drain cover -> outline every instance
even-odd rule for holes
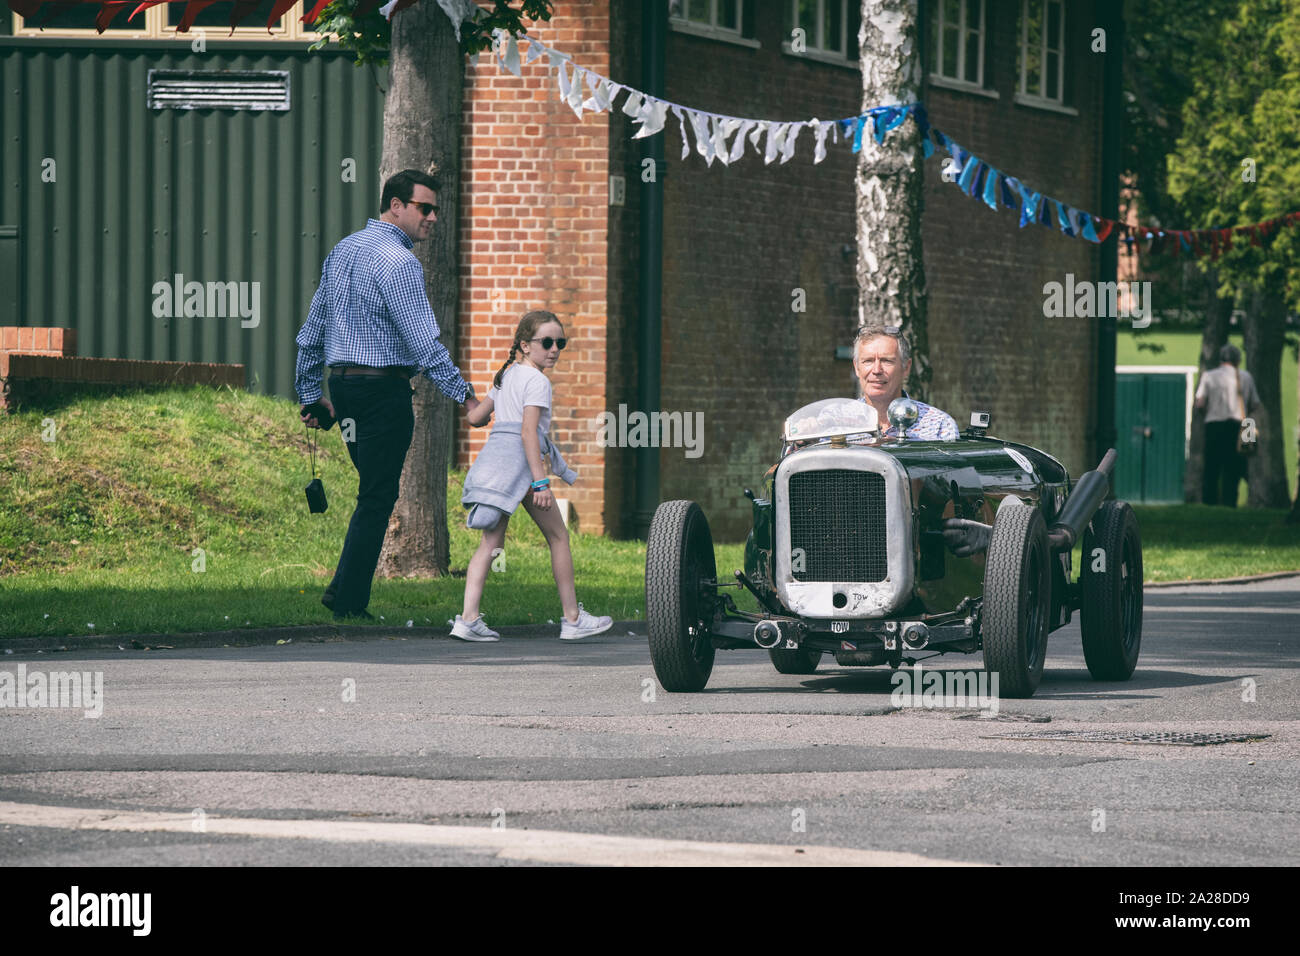
[[[1047,723],[1051,721],[1050,716],[1007,713],[990,714],[981,711],[980,713],[964,714],[956,716],[952,719],[961,720],[973,720],[1007,722],[1038,723]]]
[[[1048,740],[1091,743],[1114,742],[1118,743],[1189,746],[1202,746],[1255,741],[1269,738],[1271,734],[1236,734],[1185,732],[1137,732],[1052,730],[1048,731],[1032,731],[987,735],[992,738]]]

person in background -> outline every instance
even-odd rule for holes
[[[1229,342],[1220,349],[1220,365],[1203,373],[1195,393],[1195,407],[1205,410],[1204,468],[1202,500],[1204,504],[1237,507],[1239,482],[1246,477],[1246,462],[1237,447],[1243,420],[1261,401],[1251,373],[1239,369],[1241,351]]]

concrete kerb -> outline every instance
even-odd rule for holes
[[[1216,579],[1178,581],[1144,582],[1144,589],[1196,586],[1215,586],[1253,583],[1263,581],[1295,577],[1300,576],[1300,571],[1284,571],[1255,575]]]
[[[63,636],[0,637],[0,649],[17,653],[55,653],[91,650],[164,650],[181,649],[396,639],[442,639],[460,642],[451,636],[449,627],[407,627],[399,625],[349,625],[322,623],[323,624],[269,628],[247,628],[216,631],[154,634],[106,634]],[[496,628],[504,639],[558,640],[559,622],[553,624],[501,626]],[[599,638],[627,638],[628,631],[634,631],[639,638],[645,635],[643,620],[617,622]]]

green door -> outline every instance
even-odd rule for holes
[[[1182,367],[1154,370],[1121,367],[1117,372],[1116,413],[1118,458],[1114,481],[1115,496],[1131,502],[1152,503],[1178,503],[1183,501],[1183,480],[1186,457],[1188,370]]]

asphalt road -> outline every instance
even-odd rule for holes
[[[1300,577],[1245,585],[1147,590],[1142,658],[1135,678],[1124,684],[1094,684],[1083,665],[1077,623],[1053,635],[1042,687],[1031,701],[1002,700],[995,720],[971,708],[895,708],[889,669],[823,666],[812,676],[779,676],[760,651],[721,651],[706,692],[667,694],[655,683],[642,625],[617,625],[612,633],[574,645],[534,631],[491,645],[401,636],[239,648],[5,654],[0,672],[101,671],[103,716],[87,719],[80,708],[0,708],[0,865],[290,864],[879,863],[1210,865],[1300,864]],[[1257,742],[1183,746],[996,738],[995,734],[1065,730],[1269,734]],[[951,655],[936,667],[980,668],[980,656]]]

